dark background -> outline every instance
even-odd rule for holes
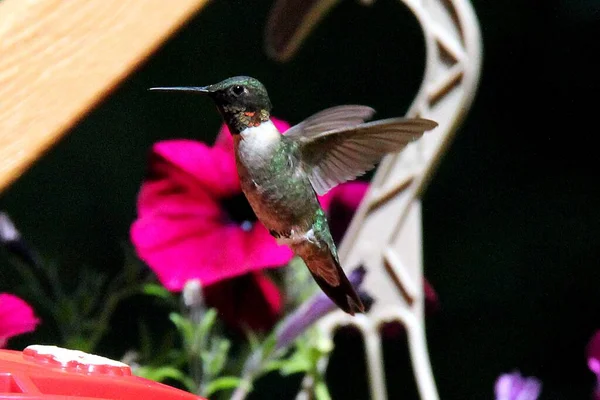
[[[594,61],[599,52],[600,2],[592,0],[498,1],[476,0],[473,4],[480,20],[484,43],[484,63],[480,87],[474,105],[425,195],[423,207],[426,275],[439,294],[442,309],[428,320],[429,348],[441,399],[490,399],[496,375],[516,369],[540,378],[544,384],[542,399],[588,399],[595,380],[586,367],[585,345],[595,329],[600,328],[600,198],[596,140],[600,71]],[[210,4],[0,197],[0,208],[9,212],[27,238],[45,259],[56,261],[76,275],[81,265],[114,270],[122,265],[122,244],[128,240],[128,228],[135,215],[135,197],[144,172],[147,151],[153,142],[164,138],[187,137],[211,141],[221,121],[211,104],[201,97],[147,93],[150,86],[210,84],[229,76],[244,74],[257,77],[269,88],[275,115],[295,123],[321,108],[344,103],[372,104],[380,118],[404,114],[419,86],[424,64],[424,50],[419,26],[407,9],[390,0],[380,0],[370,9],[351,1],[342,2],[322,21],[293,61],[282,65],[267,59],[262,49],[262,32],[270,3],[221,0]],[[348,383],[358,379],[364,368],[347,349],[360,343],[351,333],[339,339],[342,345],[333,358],[333,398],[364,398]],[[403,360],[406,355],[400,340],[386,342],[394,367],[409,375]],[[395,384],[389,398],[415,398],[414,389]],[[127,343],[105,344],[107,353],[117,358]],[[16,278],[3,274],[0,291],[8,291]],[[0,253],[0,267],[8,261],[5,253]],[[129,311],[123,309],[115,318],[126,318]]]

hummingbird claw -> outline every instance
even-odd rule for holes
[[[306,232],[302,233],[292,228],[288,234],[282,234],[276,231],[274,236],[273,232],[272,234],[277,240],[278,244],[291,246],[297,244],[308,242],[317,246],[320,247],[319,243],[312,228]]]
[[[320,246],[320,245],[316,237],[313,229],[311,228],[310,230],[306,232],[304,236],[306,240],[307,240],[311,243],[317,245],[319,248]]]

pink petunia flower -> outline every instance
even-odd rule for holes
[[[352,219],[355,212],[366,193],[368,189],[368,183],[361,181],[352,181],[336,186],[324,195],[319,197],[320,202],[327,215],[331,233],[335,243],[338,244],[342,239]]]
[[[0,293],[0,348],[3,348],[11,337],[34,331],[40,320],[35,316],[32,308],[24,301],[18,297],[11,294],[4,293]]]
[[[281,296],[276,286],[259,271],[282,266],[292,258],[292,252],[287,247],[278,245],[276,241],[256,218],[242,192],[235,165],[233,141],[227,127],[223,126],[213,147],[193,140],[170,140],[157,143],[153,146],[150,156],[148,173],[140,191],[137,204],[138,217],[131,227],[131,238],[139,257],[148,264],[165,287],[173,291],[181,291],[188,280],[198,279],[202,284],[207,303],[219,311],[221,319],[230,325],[258,329],[269,329],[276,321],[282,306]],[[290,127],[286,122],[272,119],[276,126],[283,132]]]
[[[587,346],[586,353],[588,367],[596,376],[596,385],[594,391],[594,399],[600,400],[600,330],[597,330],[590,340]]]
[[[282,301],[279,289],[265,274],[258,272],[254,272],[232,279],[228,279],[207,287],[204,292],[206,302],[218,310],[221,320],[229,326],[247,328],[256,331],[264,330],[272,327],[279,319],[282,306]]]
[[[137,205],[138,217],[131,229],[131,238],[139,256],[151,267],[165,287],[174,291],[180,291],[189,279],[199,279],[205,288],[223,280],[268,268],[283,266],[290,260],[292,253],[287,247],[279,246],[263,225],[257,222],[249,206],[244,200],[236,170],[232,141],[225,126],[213,147],[192,140],[169,140],[155,144],[150,155],[149,171],[140,191]],[[290,126],[283,121],[273,120],[279,129],[285,130]]]

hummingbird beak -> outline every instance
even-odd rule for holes
[[[179,91],[186,92],[207,93],[212,93],[208,86],[204,86],[206,87],[156,87],[150,88],[147,90],[152,91],[161,91],[166,92]]]

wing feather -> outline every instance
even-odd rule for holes
[[[328,132],[346,129],[356,126],[371,118],[376,111],[370,107],[359,105],[346,105],[328,108],[311,116],[299,124],[292,127],[285,132],[285,136],[302,141],[308,141],[312,138],[320,135],[324,132]]]
[[[316,192],[321,195],[340,183],[356,178],[374,167],[385,154],[399,152],[409,143],[421,137],[425,131],[435,128],[438,124],[429,120],[417,118],[413,119],[397,118],[361,123],[373,113],[372,109],[362,106],[341,106],[326,110],[317,114],[289,130],[285,135],[299,142],[304,168]],[[353,110],[359,114],[353,117],[349,114]]]

